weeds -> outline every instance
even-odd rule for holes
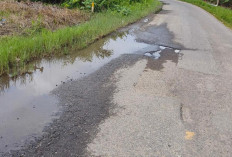
[[[0,20],[2,19],[6,19],[6,23],[4,27],[0,27],[0,35],[4,36],[9,35],[23,34],[30,29],[31,29],[31,31],[35,30],[35,25],[40,25],[41,28],[45,28],[50,30],[54,30],[68,26],[72,26],[86,21],[89,20],[90,16],[89,14],[84,12],[85,11],[80,11],[77,9],[73,9],[61,8],[57,6],[53,5],[45,5],[41,3],[37,2],[19,2],[21,3],[16,2],[12,2],[0,1]]]

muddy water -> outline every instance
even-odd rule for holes
[[[65,82],[84,77],[100,68],[105,64],[116,58],[122,54],[132,53],[151,46],[144,43],[138,43],[133,35],[121,33],[98,41],[90,46],[86,49],[79,51],[72,52],[72,54],[64,57],[56,58],[51,60],[45,59],[33,63],[28,66],[32,67],[30,73],[18,77],[13,79],[6,76],[0,78],[0,85],[1,89],[0,96],[0,154],[13,149],[18,149],[25,143],[42,133],[43,128],[51,122],[53,118],[57,118],[56,114],[59,110],[58,102],[57,98],[49,93],[55,88],[61,84],[65,83]]]

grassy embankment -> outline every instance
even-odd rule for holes
[[[131,12],[128,16],[124,16],[120,13],[109,11],[102,13],[98,13],[93,16],[90,21],[83,23],[78,26],[62,28],[53,32],[51,31],[45,31],[45,30],[38,34],[31,36],[16,36],[0,39],[0,75],[9,72],[10,68],[13,68],[17,66],[22,66],[28,62],[34,59],[40,58],[46,56],[50,56],[57,53],[67,53],[67,51],[62,51],[62,50],[75,44],[75,47],[79,49],[86,47],[87,45],[119,28],[127,25],[147,15],[152,12],[158,11],[161,7],[161,3],[157,0],[148,0],[146,5],[144,4],[135,4],[130,6]]]
[[[52,31],[63,28],[69,26],[73,26],[84,22],[89,20],[90,14],[86,12],[77,9],[73,9],[63,8],[58,5],[47,4],[39,2],[35,2],[27,1],[18,2],[15,0],[0,0],[0,37],[4,36],[21,35],[27,36],[32,34],[37,33],[42,29],[52,30]],[[4,24],[1,24],[2,19],[6,19],[5,20]]]
[[[219,20],[227,26],[232,29],[232,11],[231,9],[218,6],[215,6],[203,1],[204,0],[180,0],[186,2],[191,3],[200,7],[207,11],[213,15]]]

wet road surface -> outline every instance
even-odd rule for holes
[[[1,139],[0,148],[0,152],[6,152],[13,149],[18,149],[32,139],[42,134],[43,127],[48,125],[55,118],[59,117],[59,113],[62,109],[62,104],[58,105],[58,98],[54,95],[50,94],[50,92],[59,86],[68,82],[71,82],[76,79],[80,79],[92,73],[113,59],[118,57],[122,54],[128,54],[133,53],[139,50],[145,50],[152,47],[153,50],[158,49],[158,46],[153,46],[143,43],[139,43],[135,41],[135,37],[126,31],[115,33],[104,39],[100,40],[83,50],[79,51],[71,50],[74,51],[71,55],[63,57],[58,57],[54,59],[45,59],[40,61],[36,61],[27,66],[29,70],[27,74],[17,77],[13,77],[5,76],[1,77],[1,93],[0,98],[1,100],[0,105],[2,109],[0,111],[0,133]],[[125,47],[117,47],[120,45],[125,45]]]
[[[12,113],[21,113],[22,119],[34,113],[26,109],[27,113],[15,111],[14,103],[0,103],[6,106],[6,110],[1,112],[11,114],[12,119],[6,118],[5,123],[10,122],[9,126],[1,127],[0,142],[7,138],[6,142],[13,144],[14,139],[24,139],[38,130],[36,139],[19,150],[13,150],[13,145],[9,150],[0,145],[1,150],[13,151],[9,153],[2,152],[6,156],[133,156],[230,156],[232,152],[232,107],[231,103],[232,97],[231,93],[232,85],[232,32],[212,16],[198,7],[185,3],[173,0],[165,0],[163,10],[159,14],[150,16],[128,27],[122,29],[105,39],[98,41],[83,52],[74,53],[74,57],[61,58],[56,61],[42,61],[39,67],[44,67],[43,72],[33,72],[34,79],[22,85],[5,79],[6,85],[0,99],[3,100],[16,92],[27,96],[18,109],[36,106],[40,106],[42,111],[37,111],[48,115],[31,122],[37,123],[44,121],[51,124],[42,131],[45,124],[26,126],[30,121],[20,121],[21,117]],[[25,134],[11,133],[6,129],[12,130],[18,120]],[[59,112],[58,117],[52,121],[52,114],[54,110]],[[40,90],[41,84],[37,80],[45,80],[46,85]],[[38,104],[51,104],[50,110]],[[31,89],[30,82],[38,85],[35,90]],[[34,97],[35,91],[45,91]],[[34,100],[23,102],[33,95]],[[90,57],[83,57],[79,54],[89,54]],[[41,97],[45,101],[40,103]],[[87,73],[82,77],[81,73]],[[49,74],[45,74],[47,69]]]

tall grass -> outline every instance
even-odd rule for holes
[[[102,37],[110,33],[120,27],[124,26],[137,20],[143,17],[152,12],[155,12],[161,8],[161,3],[157,0],[147,0],[147,4],[140,4],[138,3],[130,7],[131,11],[131,14],[127,16],[123,16],[122,14],[115,12],[111,11],[107,11],[103,13],[99,13],[93,16],[91,20],[78,26],[72,27],[68,27],[58,30],[54,32],[45,30],[38,34],[29,37],[17,36],[9,37],[0,39],[0,75],[9,72],[9,69],[22,65],[36,58],[40,58],[46,56],[50,56],[54,54],[66,52],[68,51],[62,51],[65,47],[69,47],[73,45],[73,44],[78,45],[79,49],[83,48],[97,39]]]
[[[231,9],[218,6],[215,6],[203,1],[204,0],[180,0],[186,2],[191,3],[200,7],[204,9],[213,15],[219,20],[224,23],[224,24],[232,29],[232,11]]]

